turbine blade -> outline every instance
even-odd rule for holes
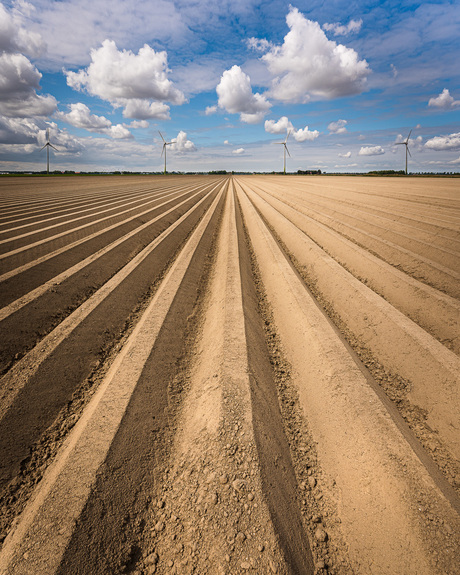
[[[290,153],[287,147],[288,146],[284,146],[286,147],[287,154],[288,152],[289,157],[291,157]]]
[[[407,146],[407,151],[412,158],[412,156],[409,148]]]
[[[50,132],[49,128],[47,128],[46,133],[46,138],[48,142],[49,140],[49,132]]]
[[[284,143],[286,143],[291,132],[290,128],[287,132],[287,135]]]
[[[47,147],[48,143],[44,145],[40,150],[41,151]]]
[[[411,133],[412,133],[412,129],[411,129],[407,138],[406,141],[407,143],[409,141]]]
[[[57,148],[48,142],[48,144],[46,144],[55,150],[58,151]]]
[[[163,136],[159,130],[158,132],[160,135],[163,141],[164,143],[165,141],[165,140]]]

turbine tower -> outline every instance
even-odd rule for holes
[[[46,144],[39,150],[42,151],[45,147],[47,150],[47,175],[49,175],[49,149],[50,147],[57,151],[57,150],[50,142],[49,132],[49,128],[47,128],[46,133]]]
[[[162,156],[164,152],[164,174],[166,174],[166,153],[167,145],[170,145],[174,142],[166,142],[160,131],[159,133],[163,141],[163,146],[161,156]]]
[[[410,151],[408,147],[408,144],[412,130],[413,129],[411,129],[407,138],[405,141],[398,143],[395,144],[398,145],[405,145],[406,149],[405,160],[405,173],[407,176],[408,172],[408,153],[411,157],[411,155]]]
[[[287,141],[291,131],[289,130],[288,129],[286,138],[284,142],[275,142],[275,144],[283,145],[284,147],[284,156],[283,173],[285,176],[286,172],[286,152],[288,153],[289,157],[291,157],[289,151],[287,147]]]

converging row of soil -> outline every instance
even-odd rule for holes
[[[446,183],[439,193],[431,193],[411,179],[401,194],[367,178],[342,181],[332,178],[208,177],[89,179],[85,188],[73,177],[64,184],[35,182],[33,192],[14,183],[3,196],[0,226],[2,304],[0,326],[2,342],[0,393],[0,479],[1,529],[0,574],[238,574],[242,573],[319,574],[459,574],[460,522],[458,303],[455,285],[460,201]]]

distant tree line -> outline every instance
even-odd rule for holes
[[[396,171],[397,170],[374,170],[374,171],[367,172],[372,175],[405,175],[405,171],[404,170],[400,170]]]
[[[377,170],[364,173],[358,172],[323,172],[319,169],[317,170],[299,170],[295,172],[286,173],[286,175],[316,175],[345,176],[405,176],[404,170]],[[124,175],[164,175],[164,173],[153,171],[149,172],[143,171],[114,171],[110,172],[102,171],[92,171],[54,170],[49,173],[50,176],[89,175],[97,175],[104,176],[113,175],[117,176]],[[215,170],[213,171],[195,171],[183,172],[175,171],[166,173],[167,176],[190,175],[249,175],[253,174],[268,175],[283,175],[283,172],[271,171],[272,172],[238,171]],[[419,172],[407,174],[412,177],[460,177],[460,172]],[[47,176],[47,171],[1,171],[0,176]]]

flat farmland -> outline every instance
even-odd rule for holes
[[[291,574],[460,574],[460,180],[444,178],[394,178],[299,176],[166,176],[0,178],[0,573],[9,574]]]

